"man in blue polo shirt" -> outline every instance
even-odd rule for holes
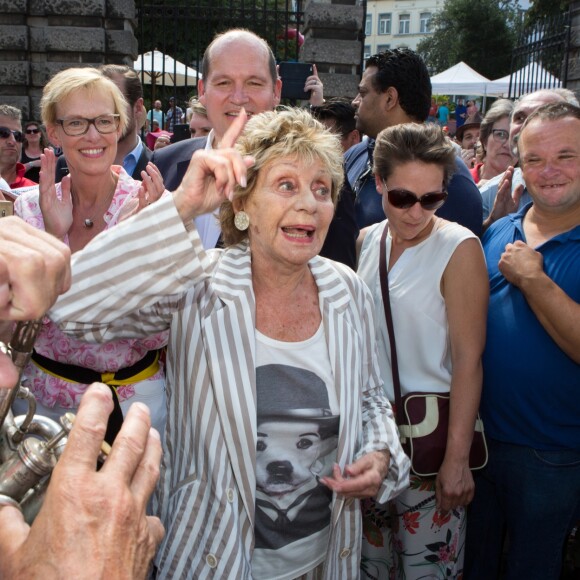
[[[563,546],[580,508],[580,133],[580,108],[567,103],[543,105],[527,119],[520,134],[518,145],[520,165],[533,203],[493,224],[482,238],[490,280],[490,299],[486,348],[483,359],[484,378],[481,409],[489,444],[489,464],[476,477],[475,498],[468,515],[465,580],[496,578],[505,529],[508,535],[506,579],[557,580],[560,576]]]

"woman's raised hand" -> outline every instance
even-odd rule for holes
[[[157,167],[152,162],[148,162],[145,171],[141,171],[142,183],[138,191],[137,197],[130,200],[124,204],[119,214],[119,222],[124,220],[136,214],[144,208],[158,200],[161,197],[165,190],[163,178]]]
[[[176,207],[183,221],[189,221],[197,216],[212,212],[220,206],[222,202],[228,199],[232,201],[234,189],[238,184],[245,188],[247,168],[254,164],[254,160],[250,157],[243,158],[239,152],[233,147],[244,126],[247,118],[243,108],[239,115],[234,121],[223,137],[218,149],[198,151],[193,155],[186,173],[180,185],[173,194]]]
[[[73,207],[71,193],[71,186],[70,175],[63,177],[61,184],[61,195],[62,199],[58,199],[56,191],[55,180],[56,157],[52,149],[46,148],[41,156],[41,165],[39,185],[39,202],[44,222],[45,230],[49,233],[60,239],[64,238],[72,226],[73,220]]]

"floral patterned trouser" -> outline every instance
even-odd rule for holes
[[[392,580],[461,579],[463,574],[463,566],[466,525],[465,508],[458,508],[443,516],[435,509],[435,480],[411,476],[410,487],[387,504],[378,504],[372,500],[362,501],[363,517],[363,537],[361,571],[361,578],[373,580]]]

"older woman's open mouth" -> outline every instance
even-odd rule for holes
[[[282,227],[282,231],[289,237],[296,239],[308,239],[312,238],[314,234],[315,228],[310,227],[306,226],[290,226],[288,227]]]

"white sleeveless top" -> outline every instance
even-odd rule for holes
[[[402,395],[412,392],[449,392],[452,372],[449,330],[444,299],[441,293],[441,282],[444,271],[452,255],[460,243],[469,238],[478,239],[472,232],[456,223],[437,219],[430,236],[414,247],[406,249],[389,272],[388,279]],[[370,288],[375,304],[378,358],[385,391],[391,402],[394,398],[389,340],[382,298],[379,273],[379,259],[380,239],[387,220],[371,226],[364,240],[359,260],[358,273]],[[387,267],[390,255],[392,239],[389,232],[386,241]]]

